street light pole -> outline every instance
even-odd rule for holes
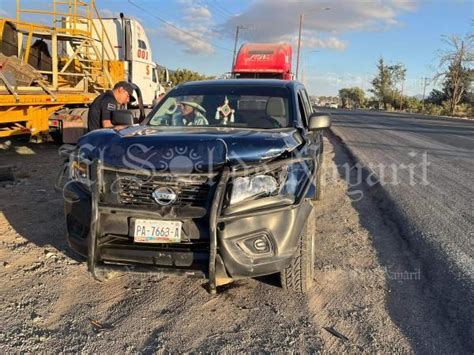
[[[299,71],[300,59],[301,41],[302,29],[303,25],[304,13],[300,14],[299,27],[298,43],[297,54],[296,74],[296,79],[298,79]],[[329,6],[324,8],[320,9],[324,11],[330,10]]]
[[[304,14],[300,14],[299,29],[298,41],[297,56],[296,75],[296,79],[298,79],[299,73],[300,54],[301,44],[301,37]]]

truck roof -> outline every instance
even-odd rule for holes
[[[299,82],[290,80],[268,79],[224,79],[220,80],[215,80],[193,81],[187,82],[179,85],[179,87],[198,86],[220,86],[224,85],[241,86],[251,86],[274,87],[282,87],[293,88],[300,84]]]
[[[292,58],[292,46],[288,43],[246,43],[248,44],[243,44],[239,50],[233,70],[234,73],[257,72],[287,73],[291,72]]]

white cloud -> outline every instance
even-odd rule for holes
[[[245,25],[250,28],[245,38],[260,42],[275,42],[284,40],[298,32],[300,13],[304,16],[303,26],[306,37],[306,42],[314,47],[343,50],[348,44],[334,36],[340,34],[355,31],[374,31],[387,30],[399,24],[398,16],[404,12],[416,10],[416,0],[351,0],[313,1],[294,1],[290,3],[285,0],[256,0],[245,10],[241,13],[228,19],[222,26],[222,32],[235,31],[236,25]],[[325,38],[320,36],[321,32],[332,36]]]
[[[163,34],[179,45],[184,47],[184,52],[193,55],[208,55],[214,53],[214,48],[210,41],[216,35],[211,27],[212,25],[212,14],[206,6],[201,6],[199,2],[195,0],[182,0],[178,2],[183,4],[184,23],[190,24],[187,26],[172,24],[180,29],[166,25],[163,28]]]
[[[392,0],[392,3],[398,7],[399,8],[406,11],[415,11],[417,7],[417,1],[399,0]]]
[[[347,41],[341,40],[334,36],[327,37],[323,38],[319,37],[315,37],[315,34],[311,32],[305,32],[302,36],[301,44],[303,48],[316,49],[316,48],[327,49],[342,51],[346,49],[348,44]],[[282,36],[278,39],[283,42],[288,42],[293,45],[294,48],[296,48],[298,40],[298,35],[288,35],[286,36]]]
[[[342,51],[346,49],[347,45],[347,41],[341,40],[335,37],[330,37],[325,39],[317,38],[311,38],[305,39],[305,46],[308,47],[313,48],[334,49],[332,50]]]
[[[116,11],[106,8],[99,10],[100,17],[105,18],[119,18],[120,14],[120,12],[118,11]]]
[[[188,8],[184,10],[185,16],[185,20],[192,21],[206,21],[211,19],[212,18],[212,14],[211,13],[207,7],[199,6],[194,6]]]
[[[171,26],[164,26],[164,34],[176,43],[185,47],[184,51],[187,53],[196,55],[199,54],[212,54],[214,50],[213,46],[207,41],[205,39],[207,29],[202,27],[190,28],[185,29],[180,27],[179,28],[183,29],[185,32],[179,30]],[[203,38],[201,40],[197,38]]]

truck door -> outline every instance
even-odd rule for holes
[[[158,80],[156,77],[156,72],[154,72],[156,65],[152,59],[151,47],[146,34],[143,28],[139,22],[135,20],[130,20],[130,26],[132,30],[131,49],[132,60],[131,69],[131,77],[133,83],[140,87],[143,98],[143,103],[147,106],[151,106],[158,90]],[[155,80],[153,80],[153,75],[155,74]]]

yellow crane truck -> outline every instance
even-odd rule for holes
[[[16,19],[0,18],[0,138],[24,134],[30,135],[33,140],[43,141],[49,134],[70,143],[75,142],[78,136],[82,135],[86,127],[87,107],[99,93],[111,88],[117,82],[123,80],[131,81],[141,88],[144,105],[150,105],[163,89],[158,80],[158,69],[152,58],[151,47],[143,27],[137,20],[125,18],[121,13],[120,18],[101,18],[93,0],[86,1],[76,0],[53,0],[48,9],[24,9],[17,0]],[[38,22],[24,21],[23,16],[29,19],[40,17]],[[51,20],[51,26],[44,25],[47,19]]]

